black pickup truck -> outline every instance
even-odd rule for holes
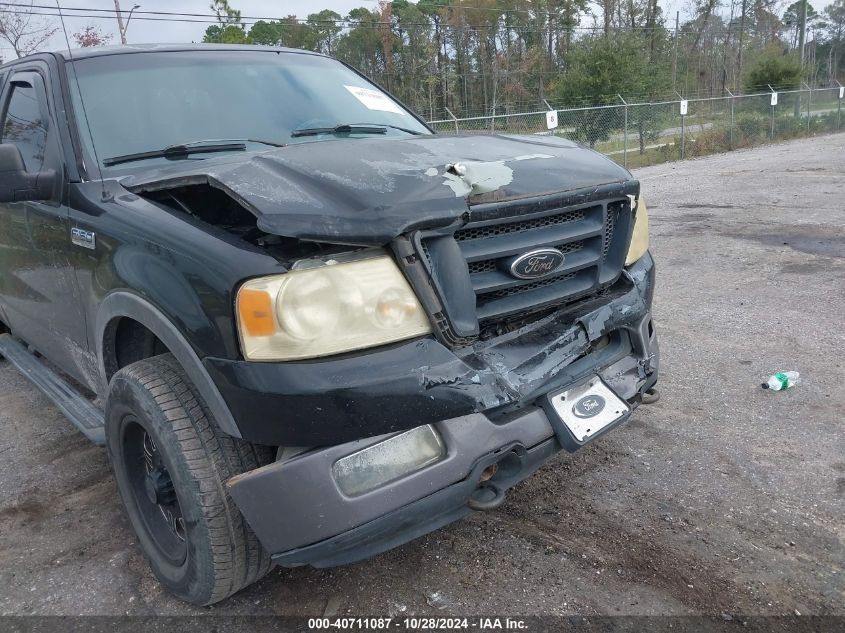
[[[197,605],[217,602],[265,575],[272,565],[325,567],[356,561],[409,541],[471,512],[497,508],[510,488],[562,449],[573,451],[625,421],[639,404],[655,400],[659,353],[651,313],[654,279],[645,203],[631,174],[599,154],[553,135],[439,135],[394,98],[351,68],[324,56],[295,50],[194,45],[103,48],[34,55],[0,67],[0,353],[38,385],[87,437],[106,446],[126,511],[153,572],[169,591]]]

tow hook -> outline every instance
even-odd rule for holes
[[[506,498],[505,491],[499,488],[496,484],[491,481],[482,481],[465,504],[474,511],[486,511],[495,509],[502,505]]]
[[[660,398],[660,393],[655,387],[651,387],[643,392],[641,399],[641,403],[645,405],[653,404],[657,402]]]

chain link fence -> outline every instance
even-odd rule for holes
[[[453,117],[428,122],[434,130],[443,134],[499,133],[552,135],[574,140],[600,151],[622,165],[631,168],[737,149],[768,142],[845,130],[842,111],[845,89],[836,87],[827,89],[805,89],[755,94],[646,103],[627,103],[621,95],[618,104],[582,108],[554,109],[549,105],[548,109],[515,114],[499,114],[462,118]],[[549,129],[547,122],[551,111],[557,114],[557,126]]]

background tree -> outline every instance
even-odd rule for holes
[[[259,20],[252,25],[248,34],[248,38],[251,43],[259,45],[276,46],[282,46],[280,28],[281,24],[277,21],[269,21]]]
[[[315,50],[316,46],[316,36],[311,26],[303,23],[294,15],[290,15],[278,21],[257,21],[252,26],[247,37],[250,42],[256,44],[280,46],[302,49]]]
[[[845,83],[842,70],[845,69],[845,0],[836,0],[832,4],[827,6],[824,11],[824,17],[823,27],[825,31],[825,40],[820,47],[817,58],[823,66],[826,71],[825,75],[829,83],[833,84],[838,77]]]
[[[228,0],[212,0],[211,9],[215,14],[219,24],[208,26],[202,42],[211,43],[240,44],[248,42],[245,30],[245,27],[241,19],[241,12],[230,7]]]
[[[73,39],[80,48],[83,48],[108,45],[112,39],[114,35],[103,33],[100,27],[92,25],[86,25],[81,31],[75,32],[72,36]]]
[[[789,6],[785,11],[781,19],[785,30],[789,35],[792,48],[797,47],[800,27],[800,20],[802,0],[798,0]],[[821,17],[808,1],[807,4],[807,10],[806,21],[808,30],[816,23],[818,23]]]
[[[830,36],[833,39],[841,41],[845,36],[845,0],[835,0],[835,2],[825,8],[825,17]]]
[[[309,15],[259,21],[246,30],[240,12],[230,4],[238,0],[217,0],[211,5],[218,22],[207,29],[204,41],[276,45],[319,51],[346,61],[430,118],[447,118],[446,108],[460,116],[500,114],[547,108],[544,101],[582,105],[610,101],[618,104],[617,93],[634,102],[646,98],[676,100],[675,89],[690,98],[741,93],[752,68],[774,54],[795,51],[791,14],[796,7],[787,7],[782,20],[777,11],[781,0],[695,0],[677,33],[667,26],[660,0],[382,0],[354,9],[344,16],[311,2]],[[824,20],[810,21],[815,27],[808,50],[806,80],[820,85],[834,85],[837,78],[843,81],[843,0],[835,0],[825,11]],[[653,110],[630,108],[629,125],[638,130],[641,149],[646,146],[659,122]],[[599,131],[621,121],[601,121],[596,125],[586,121],[583,126],[584,141],[593,143]]]
[[[619,104],[618,94],[647,99],[657,94],[668,80],[668,67],[664,64],[650,63],[647,56],[642,54],[643,49],[649,47],[648,34],[628,33],[615,37],[595,36],[587,40],[582,40],[569,56],[569,66],[555,84],[554,96],[558,102],[574,106],[587,104],[610,103]],[[609,108],[604,110],[587,112],[577,118],[577,137],[592,147],[599,141],[608,139],[613,131],[622,127],[624,112],[622,108]],[[629,110],[629,122],[638,129],[641,152],[645,151],[645,143],[651,139],[652,131],[657,123],[656,117],[645,108]]]
[[[803,74],[800,61],[795,54],[784,54],[779,47],[773,47],[764,54],[749,71],[744,83],[745,88],[747,92],[766,92],[770,86],[776,90],[787,90],[799,88]]]
[[[309,47],[319,52],[329,55],[333,55],[336,48],[338,35],[343,28],[340,26],[342,19],[341,15],[328,9],[308,15],[306,23],[313,35],[313,39]]]
[[[33,0],[29,2],[10,2],[0,14],[0,39],[6,41],[13,50],[18,58],[34,53],[43,48],[47,42],[59,29],[52,20],[34,13]]]
[[[381,38],[379,37],[378,26],[381,16],[378,10],[370,10],[366,8],[358,8],[352,10],[347,16],[349,27],[347,31],[338,43],[337,48],[338,56],[377,81],[384,83],[385,64]]]

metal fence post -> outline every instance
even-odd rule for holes
[[[623,165],[626,169],[627,167],[628,124],[628,104],[621,95],[617,94],[618,97],[622,102],[624,106],[624,121],[623,144]]]
[[[775,123],[775,105],[772,101],[771,108],[771,126],[770,139],[772,140],[774,139]],[[772,94],[776,94],[776,92],[771,86],[767,84]],[[799,92],[799,102],[800,100],[800,90]]]
[[[584,135],[587,141],[588,145],[592,148],[594,147],[594,144],[589,142],[590,134],[590,130],[588,112],[588,108],[582,109],[583,127]]]
[[[455,131],[455,135],[459,134],[458,121],[457,117],[455,116],[453,112],[446,107],[444,105],[444,108],[446,112],[452,119],[454,123]]]
[[[734,110],[734,105],[735,97],[727,87],[726,90],[730,96],[730,115],[729,138],[729,149],[732,150],[734,149],[734,127],[735,123]]]
[[[807,131],[809,136],[811,128],[810,122],[811,112],[812,92],[812,88],[807,83],[802,81],[801,84],[806,87],[809,92],[807,103]],[[799,90],[803,91],[803,88],[799,88]]]
[[[837,130],[841,128],[841,119],[842,103],[843,99],[841,95],[838,99],[837,122]],[[840,89],[840,94],[842,93],[843,87],[841,83],[837,80],[836,82]]]
[[[771,105],[771,126],[770,139],[774,141],[775,119],[775,105]]]
[[[678,97],[680,99],[679,104],[679,111],[681,118],[681,137],[680,158],[682,161],[685,157],[685,114],[681,110],[682,106],[682,102],[685,101],[684,97],[679,93],[676,90],[675,93]]]
[[[808,135],[811,131],[811,107],[813,94],[813,90],[811,86],[808,86],[809,90],[809,93],[807,107],[807,125]]]

